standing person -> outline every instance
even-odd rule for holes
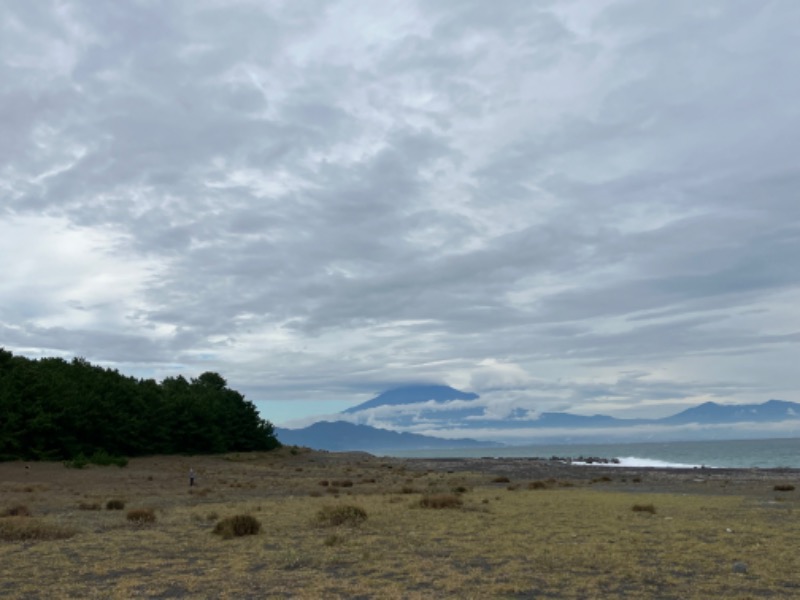
[[[195,473],[194,471],[191,467],[189,470],[189,484],[191,488],[194,484],[195,480]]]

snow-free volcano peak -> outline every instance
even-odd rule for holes
[[[356,413],[364,410],[384,406],[394,406],[420,403],[429,401],[442,402],[453,400],[474,400],[478,398],[478,394],[461,391],[445,385],[412,385],[389,390],[368,401],[347,409],[342,413],[349,414]]]

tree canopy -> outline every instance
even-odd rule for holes
[[[152,379],[139,379],[122,375],[117,371],[93,365],[80,357],[69,361],[59,358],[27,359],[0,348],[0,460],[26,459],[59,460],[102,452],[117,456],[187,453],[191,454],[267,450],[280,446],[271,423],[261,418],[255,406],[240,393],[227,387],[227,381],[217,373],[207,372],[194,379],[187,380],[182,376],[170,377],[159,383]]]

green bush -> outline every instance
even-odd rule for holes
[[[88,460],[90,463],[102,466],[108,466],[115,465],[121,467],[127,466],[128,462],[127,458],[120,456],[114,456],[109,454],[104,450],[97,450]]]
[[[221,536],[225,539],[229,539],[233,537],[238,537],[258,534],[261,529],[261,524],[257,519],[249,515],[237,515],[232,517],[228,517],[218,522],[214,528],[213,533]]]
[[[89,460],[83,453],[79,453],[70,460],[63,463],[67,468],[82,469],[89,464]]]
[[[102,466],[106,466],[115,465],[121,467],[125,467],[128,463],[128,459],[124,457],[111,455],[104,450],[96,450],[88,459],[85,454],[81,452],[76,455],[70,460],[64,462],[64,465],[68,468],[82,469],[91,464]]]

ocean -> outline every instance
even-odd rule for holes
[[[561,444],[445,449],[416,450],[385,452],[386,456],[417,458],[537,457],[548,458],[553,456],[573,458],[586,457],[617,458],[623,466],[738,468],[791,468],[800,469],[800,438],[782,439],[667,442],[584,444]]]

